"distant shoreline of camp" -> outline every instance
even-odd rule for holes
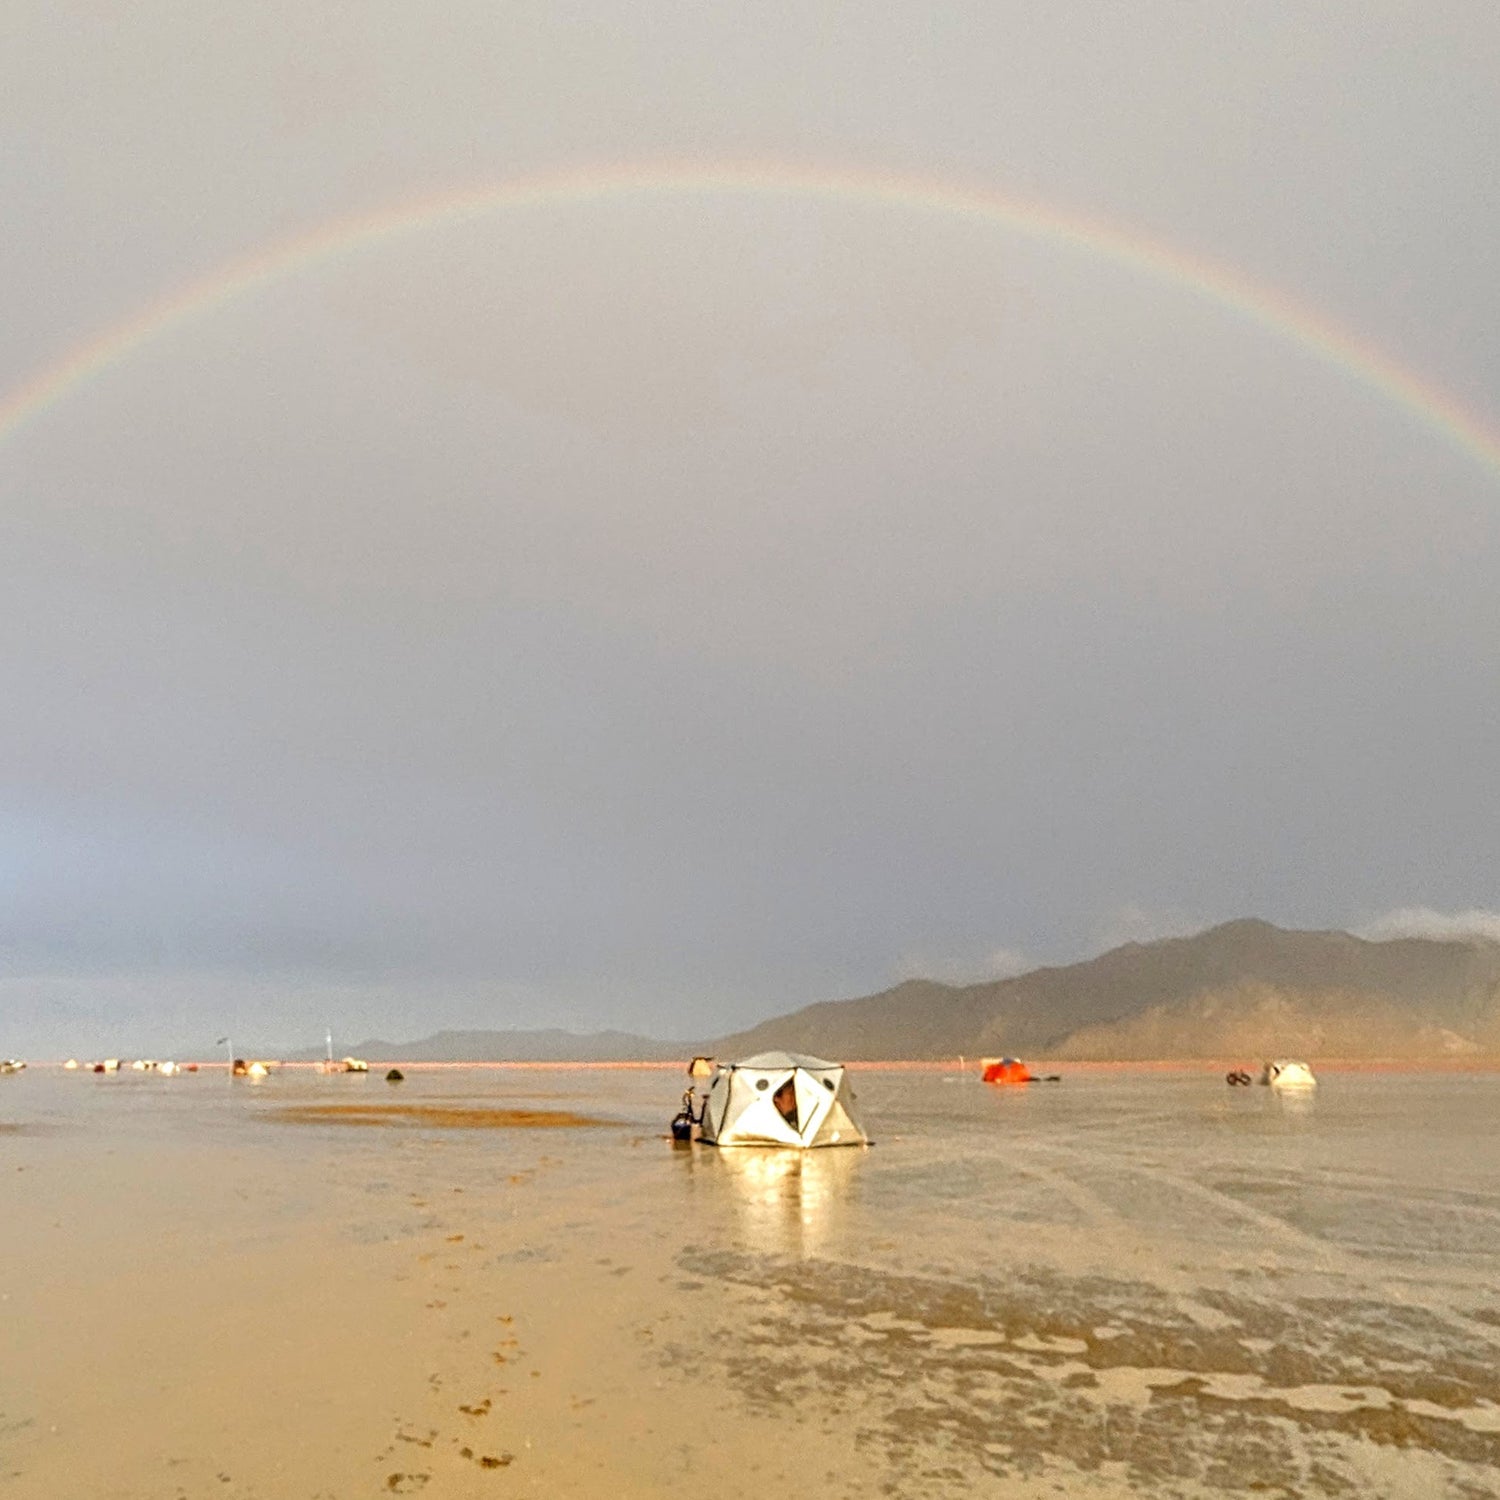
[[[381,1065],[417,1072],[467,1071],[633,1071],[681,1074],[687,1065],[688,1053],[669,1059],[558,1059],[536,1060],[493,1058],[430,1060],[393,1055],[379,1059]],[[1032,1070],[1081,1075],[1144,1073],[1179,1074],[1221,1074],[1226,1067],[1242,1065],[1245,1055],[1214,1058],[1128,1060],[1072,1059],[1028,1059]],[[1309,1054],[1323,1073],[1500,1075],[1500,1057],[1444,1059],[1426,1058],[1339,1058]],[[977,1057],[958,1059],[867,1059],[846,1061],[843,1066],[854,1072],[906,1072],[982,1078],[981,1059]],[[227,1063],[208,1059],[192,1064],[202,1075],[227,1072]],[[303,1062],[280,1063],[277,1072],[317,1072],[316,1065]],[[63,1060],[31,1059],[27,1065],[33,1069],[63,1069]]]

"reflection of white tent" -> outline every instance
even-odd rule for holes
[[[725,1195],[735,1210],[738,1244],[756,1254],[799,1257],[839,1252],[835,1247],[847,1244],[849,1206],[858,1196],[858,1175],[866,1150],[809,1150],[774,1147],[727,1148],[697,1153],[699,1166],[732,1191]]]
[[[868,1139],[853,1110],[854,1096],[844,1066],[813,1057],[783,1052],[770,1052],[715,1068],[703,1112],[700,1139],[715,1145],[777,1145],[797,1148],[865,1144]]]

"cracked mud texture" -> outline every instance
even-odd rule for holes
[[[1298,1297],[1286,1302],[1205,1290],[1189,1305],[1156,1286],[1029,1268],[997,1283],[910,1276],[829,1261],[768,1258],[693,1247],[679,1254],[678,1266],[693,1276],[757,1289],[769,1295],[760,1315],[724,1346],[719,1362],[749,1404],[833,1406],[887,1455],[893,1494],[974,1473],[1035,1479],[1058,1472],[1060,1458],[1083,1474],[1117,1468],[1132,1487],[1151,1494],[1197,1493],[1199,1488],[1292,1495],[1368,1493],[1368,1465],[1358,1461],[1363,1445],[1419,1449],[1445,1462],[1448,1482],[1476,1495],[1500,1494],[1500,1343],[1436,1313],[1335,1298]]]

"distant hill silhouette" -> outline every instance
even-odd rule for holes
[[[1064,1060],[1255,1059],[1286,1054],[1308,1057],[1437,1059],[1464,1056],[1500,1057],[1500,943],[1479,938],[1369,941],[1338,931],[1293,931],[1245,918],[1191,936],[1119,947],[1091,960],[965,987],[917,979],[867,997],[821,1002],[717,1040],[671,1042],[611,1031],[582,1035],[559,1030],[442,1032],[416,1043],[363,1042],[348,1050],[371,1061],[554,1061],[671,1060],[702,1052],[728,1058],[780,1047],[843,1060],[934,1059],[1005,1054]]]
[[[967,987],[914,980],[870,997],[817,1004],[715,1042],[717,1053],[729,1057],[777,1046],[850,1060],[1014,1054],[1078,1060],[1255,1057],[1285,1053],[1356,1058],[1500,1055],[1500,943],[1480,939],[1367,941],[1338,931],[1290,931],[1247,918],[1193,936],[1119,947],[1091,960]]]
[[[443,1031],[421,1040],[395,1043],[372,1038],[339,1051],[371,1062],[534,1061],[674,1060],[683,1054],[684,1044],[665,1042],[615,1030],[583,1034],[557,1029],[535,1030],[503,1030]],[[324,1052],[315,1048],[287,1054],[290,1061],[322,1059]]]

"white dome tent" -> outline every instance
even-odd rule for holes
[[[716,1146],[771,1145],[798,1148],[868,1144],[868,1138],[854,1111],[854,1094],[843,1065],[810,1056],[777,1051],[758,1054],[740,1062],[720,1065],[714,1071],[702,1112],[700,1138]]]
[[[1316,1087],[1316,1079],[1308,1065],[1300,1060],[1280,1059],[1264,1063],[1260,1084],[1282,1089],[1308,1089]]]

